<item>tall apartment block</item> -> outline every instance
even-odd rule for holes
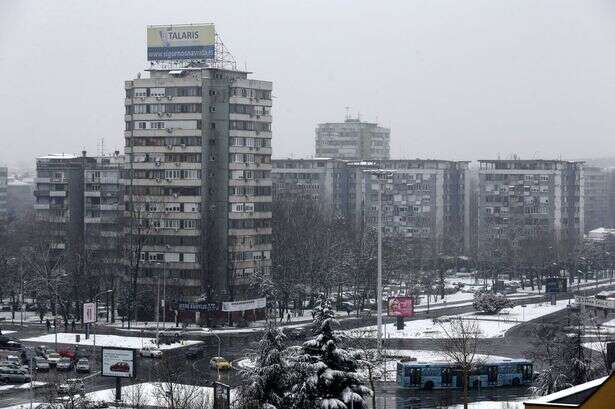
[[[348,214],[349,199],[348,194],[347,163],[341,160],[322,158],[314,159],[274,159],[272,165],[273,196],[278,200],[300,200],[309,199],[319,202],[327,214],[338,217],[342,217]]]
[[[31,216],[33,209],[34,200],[33,191],[33,183],[29,180],[23,180],[9,179],[7,190],[7,197],[8,219],[9,221]]]
[[[398,160],[378,161],[378,168],[390,172],[389,176],[378,182],[377,176],[355,164],[356,179],[360,181],[361,201],[356,200],[357,206],[362,203],[364,223],[368,226],[376,227],[378,222],[378,191],[382,189],[383,235],[391,237],[402,237],[428,240],[438,251],[452,255],[467,254],[469,247],[470,219],[470,196],[468,175],[468,162],[457,162],[438,160]]]
[[[345,217],[357,227],[376,226],[378,206],[377,202],[379,183],[369,171],[374,169],[390,171],[390,175],[383,184],[383,230],[389,237],[404,237],[428,240],[436,245],[439,250],[461,254],[467,251],[469,244],[470,221],[468,163],[433,160],[388,160],[355,162],[330,159],[275,159],[273,163],[274,192],[276,200],[311,198],[316,200],[338,217]]]
[[[152,284],[161,273],[166,275],[167,287],[174,286],[178,298],[193,299],[205,294],[218,300],[239,299],[246,294],[249,280],[258,271],[268,271],[270,267],[271,235],[271,82],[250,79],[247,72],[211,67],[202,65],[178,69],[151,67],[148,78],[136,78],[125,83],[126,99],[125,161],[123,178],[126,206],[125,216],[148,231],[140,256],[143,263],[142,285]],[[134,237],[136,232],[129,222],[125,233]]]
[[[347,118],[344,122],[334,123],[323,123],[318,125],[316,129],[315,152],[317,157],[351,160],[380,160],[389,159],[390,155],[390,129],[382,127],[375,123],[363,122],[359,119]]]
[[[45,223],[47,231],[41,233],[49,235],[52,247],[57,255],[67,255],[66,260],[76,260],[71,254],[85,255],[88,270],[92,273],[114,272],[117,268],[120,252],[119,241],[121,201],[122,197],[119,181],[122,158],[117,151],[114,156],[88,157],[84,151],[81,156],[62,154],[39,157],[36,162],[35,201],[34,207],[37,219]]]
[[[584,166],[584,223],[585,233],[600,227],[610,227],[609,218],[609,172],[605,169],[597,167]]]
[[[8,218],[7,195],[8,171],[7,167],[0,167],[0,222],[5,222]]]
[[[516,237],[535,237],[540,234],[548,234],[558,241],[574,242],[580,239],[584,231],[584,179],[582,162],[575,162],[556,160],[480,160],[479,177],[478,222],[478,249],[486,248],[488,243],[509,233],[514,229]]]
[[[47,231],[41,233],[50,237],[50,244],[56,254],[82,254],[84,250],[84,171],[88,164],[95,162],[93,158],[87,157],[84,151],[82,156],[65,154],[49,155],[37,158],[36,163],[35,193],[36,200],[34,206],[38,220],[45,223]],[[74,256],[66,259],[75,260]]]
[[[101,275],[102,279],[114,277],[121,266],[122,243],[123,192],[120,179],[124,158],[117,150],[114,155],[107,155],[95,157],[93,161],[89,161],[84,171],[84,240],[86,251],[86,256],[91,259],[90,268]],[[106,288],[111,288],[112,283],[108,281]]]

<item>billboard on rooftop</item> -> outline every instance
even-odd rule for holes
[[[147,26],[147,53],[148,61],[177,60],[200,60],[213,59],[215,54],[215,28],[213,24],[188,24],[186,25],[165,25]]]

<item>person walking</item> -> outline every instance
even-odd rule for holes
[[[71,331],[74,332],[75,332],[75,320],[73,319],[71,323]]]
[[[48,334],[50,332],[51,324],[48,318],[46,321],[46,326]]]

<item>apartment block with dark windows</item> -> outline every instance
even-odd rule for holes
[[[592,167],[586,166],[584,169],[584,227],[585,233],[600,227],[610,227],[609,218],[609,172],[605,169],[597,167]]]
[[[150,78],[138,78],[126,82],[126,158],[123,177],[127,224],[124,231],[135,244],[138,231],[147,233],[140,254],[143,270],[140,285],[154,284],[160,274],[165,274],[167,288],[171,287],[178,299],[195,299],[205,293],[220,300],[241,298],[248,290],[248,283],[255,273],[269,270],[271,246],[271,82],[250,79],[247,72],[201,66],[174,70],[153,68],[148,71]]]
[[[390,129],[382,127],[375,123],[363,122],[359,119],[352,118],[348,118],[343,122],[324,123],[318,124],[316,129],[315,150],[316,156],[322,158],[330,158],[350,160],[380,160],[389,159],[390,155]]]
[[[583,163],[558,160],[480,160],[478,210],[478,243],[479,249],[494,240],[507,237],[513,234],[517,237],[540,237],[551,238],[557,242],[565,242],[574,243],[582,237],[584,230],[584,178]]]

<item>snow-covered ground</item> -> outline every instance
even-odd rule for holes
[[[512,401],[487,401],[473,402],[468,404],[468,409],[522,409],[525,407],[522,401],[529,398],[521,398],[524,400]],[[449,409],[461,409],[464,407],[462,403],[461,405],[449,406]]]
[[[30,387],[34,388],[38,388],[47,385],[45,382],[33,381],[31,386],[31,384],[30,383],[18,384],[0,385],[0,393],[6,392],[11,390],[20,389],[30,389]]]
[[[474,312],[453,316],[476,321],[482,338],[488,338],[503,337],[507,331],[520,323],[529,321],[565,309],[568,304],[568,300],[559,300],[555,306],[545,302],[533,304],[529,304],[525,307],[519,306],[504,310],[498,315],[481,315]],[[386,338],[442,338],[446,336],[446,332],[450,332],[450,324],[446,322],[436,323],[431,319],[424,319],[405,322],[405,329],[397,331],[395,322],[384,325],[383,333]],[[350,330],[349,334],[368,337],[376,337],[376,325]]]
[[[150,405],[165,406],[165,400],[162,398],[166,392],[173,390],[179,396],[190,397],[191,402],[194,402],[194,406],[205,409],[213,407],[213,388],[211,387],[176,384],[156,383],[146,383],[122,386],[122,402],[129,404],[135,404],[139,403],[143,406]],[[86,394],[87,399],[94,401],[102,401],[111,403],[115,401],[115,388],[110,389],[106,389]],[[234,398],[234,391],[231,389],[231,402]]]
[[[104,335],[100,334],[96,336],[96,346],[104,347],[118,347],[138,349],[144,346],[155,344],[155,338],[143,337],[133,337],[114,335]],[[77,345],[92,346],[94,341],[94,336],[91,334],[88,340],[85,339],[85,334],[80,334],[81,342],[75,342],[75,333],[58,333],[58,343],[63,344],[70,344]],[[55,343],[55,334],[48,334],[40,336],[22,339],[22,341],[49,343]],[[181,343],[174,343],[169,345],[161,344],[159,348],[162,350],[167,350],[174,349],[194,344],[201,343],[201,341],[185,340]]]
[[[12,334],[17,332],[16,331],[8,330],[2,330],[2,335],[8,335]]]

